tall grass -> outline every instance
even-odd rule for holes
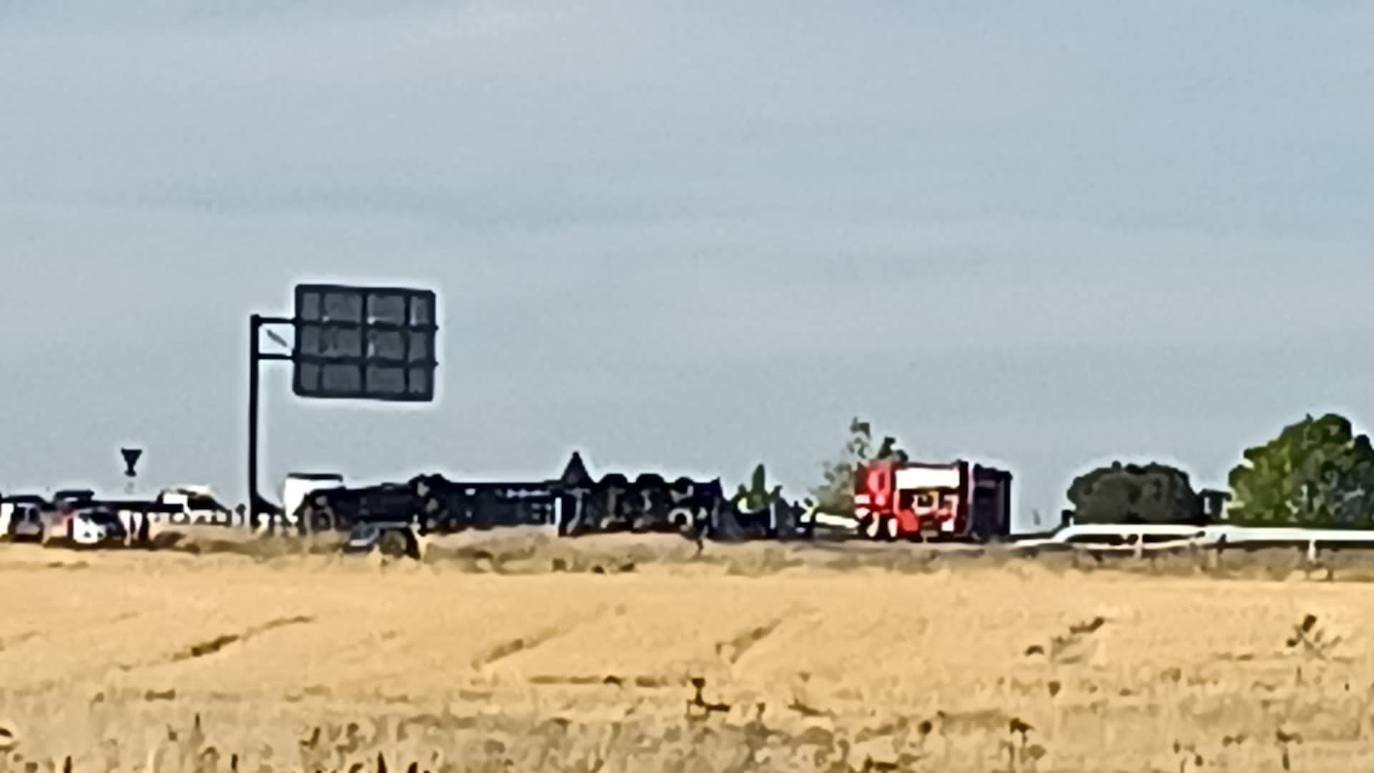
[[[342,559],[324,545],[202,542],[200,552],[82,553],[79,561],[54,562],[55,550],[0,548],[0,581],[10,591],[0,621],[0,772],[131,771],[190,773],[512,771],[987,771],[1305,771],[1335,773],[1374,769],[1374,665],[1364,589],[1347,584],[1369,573],[1363,554],[1332,552],[1315,564],[1290,551],[1159,556],[1151,560],[1062,555],[1023,558],[992,550],[970,556],[863,544],[846,551],[805,544],[716,545],[636,538],[576,539],[490,533],[436,542],[421,562]]]

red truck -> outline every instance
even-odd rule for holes
[[[989,542],[1008,537],[1011,531],[1011,473],[961,460],[951,463],[877,462],[861,465],[855,475],[855,515],[860,533],[872,539],[891,540]]]

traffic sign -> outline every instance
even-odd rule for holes
[[[295,340],[292,354],[294,394],[305,398],[370,400],[396,402],[432,402],[435,394],[437,310],[433,291],[405,288],[348,286],[327,284],[304,284],[296,287],[294,316]]]

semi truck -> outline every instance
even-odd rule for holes
[[[882,540],[989,542],[1008,538],[1011,531],[1011,472],[959,459],[950,463],[874,462],[858,466],[855,476],[854,505],[858,531],[869,539]]]
[[[284,480],[282,490],[282,507],[284,524],[294,528],[308,528],[312,530],[319,530],[319,524],[306,524],[301,521],[302,512],[313,493],[320,491],[339,489],[345,487],[345,479],[343,475],[336,473],[304,472],[293,472],[288,474]]]

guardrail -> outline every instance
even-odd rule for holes
[[[1030,550],[1045,549],[1068,549],[1099,553],[1112,553],[1141,555],[1191,549],[1225,550],[1230,548],[1251,549],[1270,547],[1286,547],[1304,549],[1309,559],[1315,560],[1321,550],[1360,547],[1374,549],[1374,529],[1311,529],[1287,527],[1253,527],[1225,525],[1171,527],[1156,525],[1095,525],[1087,528],[1071,527],[1048,537],[1014,540],[1009,545],[1014,549]],[[1150,536],[1167,538],[1156,541],[1145,539]]]

